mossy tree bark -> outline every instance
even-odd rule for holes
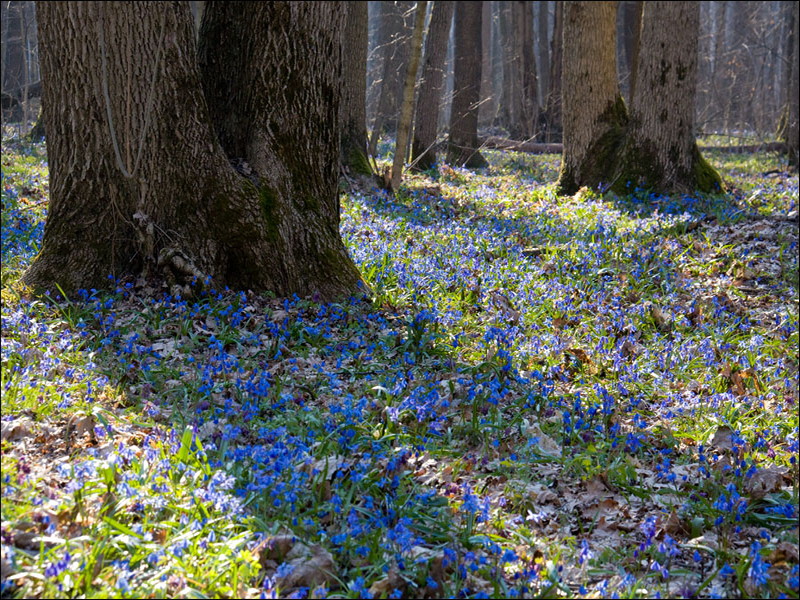
[[[272,161],[271,172],[281,174],[265,186],[235,172],[215,136],[204,97],[196,58],[192,15],[187,3],[81,2],[45,2],[37,10],[44,89],[43,114],[47,130],[51,196],[42,249],[23,280],[41,291],[59,286],[66,292],[108,286],[108,275],[161,277],[185,291],[192,280],[212,276],[215,284],[242,289],[272,290],[280,294],[318,294],[325,299],[357,291],[358,274],[343,252],[329,259],[327,247],[320,243],[294,244],[294,239],[314,240],[321,231],[326,239],[339,238],[332,209],[338,164],[337,103],[325,101],[302,113],[300,119],[322,109],[327,118],[320,137],[333,139],[333,162],[319,148],[321,161],[335,165],[325,170],[326,184],[315,182],[302,199],[324,207],[325,219],[305,217],[316,211],[299,209],[285,199],[294,188],[290,178],[296,173],[295,152],[275,137],[258,140]],[[313,56],[291,74],[316,93],[338,98],[339,84],[330,86],[331,71],[338,73],[338,53],[326,48],[337,23],[307,14],[319,27],[326,54]],[[260,37],[242,36],[230,44],[249,49],[259,44],[270,45],[277,55],[289,55],[294,48],[281,47],[290,40],[273,30]],[[285,97],[264,100],[276,113],[292,118],[299,109]],[[312,171],[302,173],[306,181],[323,177]],[[254,64],[243,61],[235,69],[255,70]],[[300,229],[285,236],[284,229],[293,225]],[[306,249],[322,246],[322,253]]]
[[[432,6],[428,32],[425,43],[423,65],[416,107],[415,124],[412,143],[412,162],[416,170],[426,170],[432,168],[436,161],[436,142],[441,99],[444,82],[444,68],[455,1],[436,0]]]
[[[235,163],[246,164],[259,190],[261,218],[265,220],[265,243],[269,249],[265,259],[249,268],[268,272],[272,288],[282,294],[318,292],[324,299],[356,292],[361,278],[339,235],[338,177],[340,153],[339,103],[341,96],[342,55],[341,33],[344,25],[345,6],[337,2],[216,2],[207,4],[200,33],[199,53],[203,84],[212,122],[226,155]]]
[[[478,110],[478,102],[480,97],[482,33],[481,20],[482,2],[472,1],[456,2],[455,13],[455,53],[454,86],[450,123],[450,133],[447,158],[449,163],[470,168],[484,167],[488,164],[478,149],[479,144],[477,132]]]
[[[595,187],[603,183],[609,183],[618,147],[624,138],[627,119],[625,107],[621,97],[617,79],[615,43],[616,13],[617,2],[583,2],[573,1],[564,3],[563,85],[562,96],[564,150],[557,188],[561,194],[573,194],[582,186]]]
[[[585,186],[625,193],[637,187],[668,193],[694,191],[713,192],[722,189],[719,174],[699,155],[694,136],[694,103],[696,79],[699,8],[697,2],[648,2],[644,8],[635,90],[630,116],[621,97],[617,82],[614,36],[615,28],[615,2],[566,2],[565,7],[565,33],[563,95],[564,125],[564,150],[558,186],[560,193],[570,194]]]
[[[366,80],[368,37],[368,2],[351,2],[346,4],[347,13],[345,31],[346,49],[344,53],[343,95],[341,107],[342,133],[341,142],[342,166],[353,175],[373,175],[372,169],[367,158],[366,105]]]
[[[618,191],[626,191],[635,186],[656,190],[661,192],[720,191],[722,187],[720,176],[702,157],[697,147],[694,133],[699,23],[699,3],[694,1],[671,2],[667,1],[644,2],[642,20],[642,31],[634,92],[632,101],[630,130],[613,186]]]

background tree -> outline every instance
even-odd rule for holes
[[[412,145],[412,162],[417,170],[427,170],[436,163],[436,143],[440,106],[444,81],[444,66],[455,3],[447,0],[437,0],[432,3],[430,22],[425,42],[423,64],[416,107],[416,114]]]
[[[398,1],[377,2],[379,10],[377,39],[382,55],[382,76],[380,80],[380,89],[375,116],[369,142],[369,150],[372,155],[376,154],[378,140],[382,134],[395,135],[399,113],[405,69],[409,59],[411,29],[410,16],[413,12],[414,3],[410,1]]]
[[[629,103],[634,95],[640,38],[643,2],[639,0],[626,0],[619,3],[618,28],[619,50],[620,59],[618,63],[620,66],[619,71],[621,75],[622,90]]]
[[[550,59],[549,93],[546,100],[545,116],[546,130],[545,142],[560,141],[563,126],[561,113],[563,64],[563,16],[564,2],[555,2]]]
[[[501,16],[501,32],[503,36],[503,93],[500,106],[500,111],[503,125],[513,139],[528,139],[535,135],[538,116],[537,86],[535,61],[533,49],[533,15],[531,2],[510,1],[502,3]]]
[[[481,75],[480,71],[482,42],[481,37],[481,2],[473,1],[456,2],[454,21],[455,57],[454,80],[454,90],[451,113],[447,160],[451,164],[473,168],[484,167],[488,164],[478,149],[477,122]]]
[[[210,27],[204,47],[218,55],[217,74],[234,54],[236,67],[224,72],[235,77],[222,82],[207,72],[214,123],[224,136],[224,148],[251,164],[237,163],[244,176],[234,170],[215,135],[200,80],[191,12],[185,3],[42,2],[38,11],[44,91],[44,119],[49,136],[50,202],[42,249],[23,279],[34,288],[53,289],[57,284],[66,292],[107,285],[106,275],[162,277],[178,286],[212,275],[217,285],[275,291],[278,295],[319,293],[325,299],[356,291],[360,279],[338,236],[335,208],[338,167],[338,106],[341,63],[339,36],[343,14],[335,3],[280,3],[231,5],[209,4]],[[235,88],[243,81],[253,88]]]
[[[800,60],[800,51],[798,51],[797,44],[800,39],[800,31],[797,27],[800,23],[800,15],[798,14],[799,4],[795,2],[793,8],[792,36],[794,41],[791,56],[791,75],[787,82],[789,90],[788,96],[787,119],[786,127],[783,131],[784,139],[787,145],[790,162],[796,167],[798,166],[798,155],[800,151],[799,133],[800,117],[800,77],[798,67]]]
[[[398,190],[402,179],[402,173],[406,158],[411,129],[411,124],[416,77],[422,48],[422,39],[425,26],[425,20],[427,9],[427,2],[418,0],[415,11],[415,22],[412,36],[410,56],[405,79],[403,93],[403,99],[399,121],[391,174],[391,190]]]
[[[352,174],[371,175],[372,169],[367,158],[366,105],[367,54],[368,46],[368,4],[364,2],[352,2],[345,4],[347,12],[345,30],[346,49],[344,53],[343,94],[341,108],[342,130],[341,148],[342,156],[342,165]]]
[[[627,124],[627,116],[618,85],[615,48],[616,2],[572,2],[564,2],[562,111],[564,144],[561,169],[557,187],[562,194],[573,194],[582,186],[596,186],[610,181],[609,167],[613,165],[619,144],[623,141]]]

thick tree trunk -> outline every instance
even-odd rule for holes
[[[397,192],[401,183],[403,169],[407,155],[408,144],[410,136],[416,78],[422,49],[422,41],[427,10],[427,2],[418,0],[415,12],[415,22],[412,36],[410,56],[404,83],[403,98],[401,108],[391,174],[391,189]]]
[[[234,172],[217,143],[209,123],[193,50],[195,44],[189,7],[168,3],[41,2],[38,6],[41,69],[43,74],[43,116],[49,137],[47,146],[50,175],[50,205],[41,252],[23,278],[33,288],[54,290],[59,285],[67,294],[79,289],[107,287],[109,274],[118,277],[148,273],[183,283],[200,274],[212,275],[221,283],[245,287],[266,287],[262,274],[246,272],[242,265],[258,264],[266,253],[255,187]],[[234,237],[226,229],[240,230]]]
[[[699,3],[651,1],[644,4],[642,24],[642,42],[639,55],[638,80],[632,102],[630,135],[614,185],[620,189],[639,186],[668,192],[687,192],[695,190],[712,192],[721,190],[721,180],[718,174],[702,157],[697,148],[694,134],[698,36],[699,28]]]
[[[426,170],[434,166],[436,159],[436,143],[439,113],[444,83],[444,67],[455,2],[442,0],[437,0],[433,3],[428,33],[426,38],[419,94],[417,99],[415,125],[412,146],[412,162],[417,170]]]
[[[66,292],[109,286],[108,275],[119,277],[144,275],[168,280],[186,294],[190,281],[211,276],[217,286],[302,294],[318,293],[325,298],[356,291],[357,274],[345,278],[327,265],[297,265],[318,257],[291,243],[296,236],[311,238],[335,229],[330,216],[322,227],[304,211],[296,220],[287,215],[285,180],[295,168],[295,155],[282,139],[261,139],[259,144],[271,151],[271,171],[282,174],[259,188],[256,182],[235,172],[213,133],[196,59],[191,10],[185,3],[81,2],[43,2],[38,7],[44,119],[48,134],[51,197],[42,250],[23,278],[26,283],[39,290],[60,287]],[[297,80],[310,85],[311,94],[327,83],[330,90],[338,90],[326,74],[339,54],[325,47],[325,58],[293,73]],[[310,98],[293,103],[284,98],[267,101],[270,107],[291,119]],[[290,55],[285,39],[271,34],[248,38],[270,46],[275,56]],[[333,137],[336,160],[326,171],[335,190],[338,164],[338,138],[324,127],[320,137]],[[332,204],[327,190],[309,190],[308,204]],[[233,72],[259,72],[263,63],[241,61]],[[338,123],[335,104],[326,109],[327,123]],[[284,230],[302,220],[302,227],[286,236]],[[317,174],[306,170],[302,176],[313,181]],[[319,18],[321,28],[333,25]],[[305,138],[295,134],[292,143]],[[300,111],[308,119],[310,110]]]
[[[372,175],[372,169],[367,158],[366,105],[366,83],[368,32],[368,2],[351,2],[346,4],[347,15],[344,41],[345,45],[344,58],[343,95],[341,109],[342,128],[341,149],[341,158],[343,167],[352,174]]]
[[[563,88],[563,124],[564,146],[561,169],[557,186],[561,194],[573,194],[582,186],[594,187],[611,183],[609,178],[618,147],[624,138],[627,119],[625,106],[620,95],[617,79],[615,46],[616,2],[582,2],[572,1],[564,3]]]
[[[555,7],[550,59],[550,88],[546,103],[546,131],[545,140],[549,142],[560,141],[562,136],[562,91],[563,37],[563,2],[556,2]]]
[[[339,232],[338,177],[340,152],[339,103],[341,95],[342,56],[341,35],[344,24],[344,6],[337,2],[228,2],[208,4],[201,29],[199,53],[204,88],[212,120],[225,153],[233,162],[245,161],[258,183],[262,215],[266,222],[266,238],[270,251],[265,259],[249,268],[269,273],[270,287],[280,294],[308,294],[316,291],[325,298],[356,292],[360,277],[343,244]]]
[[[448,144],[448,160],[450,164],[475,168],[484,167],[488,164],[478,150],[477,122],[481,75],[480,71],[482,42],[481,37],[481,1],[461,1],[456,4],[455,13],[455,51],[454,90],[450,123],[450,136]]]
[[[382,12],[379,22],[381,30],[379,36],[383,49],[383,72],[376,114],[369,141],[370,154],[375,154],[380,136],[384,134],[395,135],[402,93],[403,77],[408,60],[410,49],[410,27],[406,23],[415,3],[408,1],[379,2]]]

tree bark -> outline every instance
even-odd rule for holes
[[[636,79],[636,73],[640,41],[641,21],[643,2],[640,0],[628,0],[620,3],[622,31],[622,46],[624,50],[625,64],[627,72],[627,93],[626,97],[629,104],[635,93]]]
[[[493,3],[489,1],[484,1],[482,7],[482,56],[480,104],[479,109],[479,127],[491,125],[494,117],[493,77],[492,66],[493,50],[492,45],[492,19]]]
[[[214,135],[196,61],[192,15],[187,3],[81,2],[42,2],[38,7],[43,93],[43,115],[48,134],[48,160],[50,168],[50,202],[42,249],[22,280],[37,290],[54,289],[57,285],[68,294],[80,289],[108,287],[108,275],[118,278],[144,276],[168,281],[175,292],[188,293],[193,279],[202,285],[208,275],[216,286],[304,294],[318,293],[327,298],[354,292],[359,278],[354,269],[331,269],[329,262],[340,264],[338,256],[319,265],[317,255],[292,241],[304,236],[312,247],[318,234],[330,239],[335,228],[330,215],[320,227],[312,209],[289,206],[286,189],[301,191],[285,179],[298,170],[295,156],[312,148],[295,151],[275,136],[293,134],[292,144],[304,138],[287,125],[257,139],[271,161],[267,184],[236,173]],[[326,113],[326,125],[313,133],[333,146],[334,161],[320,155],[330,188],[315,183],[303,200],[330,209],[337,180],[338,154],[337,103],[313,97],[324,87],[334,99],[339,96],[330,71],[338,72],[339,55],[332,42],[310,55],[312,61],[292,72],[294,82],[310,85],[306,93],[313,96],[291,102],[287,97],[266,98],[262,103],[290,120],[315,117],[314,110]],[[291,55],[287,39],[271,33],[227,39],[229,45],[242,47],[267,46],[276,57]],[[274,82],[282,74],[269,71],[270,63],[238,62],[233,72],[266,72]],[[312,19],[323,32],[335,24],[321,15]],[[316,167],[302,171],[304,179],[318,179]],[[287,85],[286,95],[296,94],[296,88]],[[238,125],[237,109],[229,122]],[[286,227],[300,227],[286,235]],[[311,35],[304,43],[314,47]]]
[[[560,141],[563,127],[562,120],[562,99],[563,29],[563,2],[556,2],[554,15],[553,34],[551,45],[550,62],[550,87],[546,102],[545,118],[546,126],[545,140],[549,142]]]
[[[342,165],[349,173],[369,176],[373,174],[367,157],[366,102],[367,54],[368,40],[368,4],[364,2],[351,2],[346,4],[347,15],[345,30],[345,39],[343,86],[343,95],[341,109],[342,131],[341,145]]]
[[[616,2],[584,2],[573,1],[564,3],[563,88],[563,158],[557,188],[561,194],[573,194],[582,186],[596,187],[610,182],[610,172],[618,147],[624,138],[627,121],[626,109],[621,97],[617,80],[615,39],[616,19]]]
[[[793,10],[792,37],[794,41],[791,59],[791,74],[788,80],[788,100],[786,125],[783,131],[783,138],[787,146],[790,163],[798,168],[798,157],[800,150],[799,134],[800,126],[800,76],[798,66],[800,62],[800,53],[797,47],[797,42],[800,37],[800,31],[798,27],[800,23],[800,16],[798,12],[798,3],[794,2]]]
[[[415,13],[415,23],[411,43],[410,57],[405,78],[402,102],[391,175],[391,187],[393,191],[398,191],[402,180],[402,173],[405,162],[410,134],[416,77],[422,48],[422,40],[427,9],[427,2],[418,0]]]
[[[272,288],[282,295],[318,293],[325,298],[356,292],[360,277],[341,240],[339,229],[338,179],[340,152],[339,104],[341,96],[342,54],[341,35],[344,24],[344,6],[337,2],[228,2],[208,4],[204,17],[199,52],[203,84],[214,126],[229,160],[244,160],[258,179],[261,208],[267,224],[266,235],[270,250],[265,260],[250,267],[268,271]]]
[[[539,58],[537,71],[539,83],[538,96],[541,100],[543,108],[548,97],[550,84],[549,79],[550,52],[549,51],[549,2],[545,0],[536,2],[537,8],[537,41]]]
[[[631,129],[615,187],[625,189],[632,185],[667,192],[689,192],[695,190],[713,192],[721,190],[721,180],[718,174],[701,156],[696,144],[694,131],[699,19],[699,2],[672,2],[652,1],[644,5],[642,23],[642,42],[639,54],[637,82],[631,108]]]
[[[412,162],[416,170],[426,170],[432,168],[436,162],[436,142],[440,107],[444,82],[444,68],[455,1],[436,0],[433,4],[425,47],[419,94],[417,99],[415,125],[412,146]]]
[[[460,1],[455,6],[455,53],[454,88],[450,124],[450,136],[448,146],[448,163],[471,168],[484,167],[488,164],[478,149],[477,123],[478,117],[478,104],[480,97],[481,65],[481,1]]]
[[[395,135],[402,91],[403,77],[410,50],[410,27],[405,23],[414,3],[409,1],[378,2],[382,11],[379,22],[381,30],[379,34],[380,42],[383,46],[383,72],[376,114],[369,141],[369,150],[372,155],[376,155],[378,139],[384,134]]]

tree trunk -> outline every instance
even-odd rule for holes
[[[636,72],[640,41],[641,21],[643,2],[639,0],[632,0],[620,2],[622,38],[622,43],[625,65],[625,69],[627,73],[626,82],[627,99],[629,104],[634,95],[636,82]]]
[[[549,1],[540,1],[535,3],[537,6],[537,41],[539,58],[537,71],[539,80],[538,97],[543,108],[548,97],[550,84],[549,79],[549,66],[550,62],[549,49]]]
[[[455,2],[441,0],[437,0],[433,3],[428,33],[425,44],[423,68],[416,108],[415,126],[412,145],[412,162],[417,170],[427,170],[434,166],[436,159],[436,143],[438,123],[444,80],[444,67]]]
[[[794,40],[791,61],[791,76],[788,82],[789,88],[788,117],[786,126],[784,130],[784,139],[787,145],[790,163],[798,168],[798,156],[800,149],[799,139],[800,109],[800,76],[798,68],[800,55],[797,46],[797,41],[800,37],[798,26],[800,22],[800,16],[798,12],[798,3],[795,1],[793,9],[793,31],[792,36]]]
[[[550,88],[546,103],[546,134],[545,138],[547,142],[561,141],[562,133],[562,106],[563,42],[563,2],[556,2],[555,7],[550,59]]]
[[[422,48],[422,40],[427,9],[427,2],[418,0],[415,15],[415,23],[411,43],[410,57],[405,78],[402,102],[391,175],[391,187],[393,191],[398,191],[402,180],[402,173],[405,162],[410,134],[416,77]]]
[[[461,1],[455,5],[455,53],[454,88],[450,124],[450,136],[448,146],[448,160],[450,164],[475,168],[484,167],[488,164],[478,150],[477,122],[481,75],[481,1]]]
[[[492,64],[492,2],[484,1],[482,7],[482,56],[480,104],[479,109],[479,127],[491,125],[494,117],[493,79]]]
[[[516,1],[514,5],[514,17],[519,51],[521,58],[520,66],[521,70],[519,74],[521,78],[521,124],[523,128],[522,133],[523,139],[532,139],[537,135],[539,111],[537,89],[537,81],[534,48],[533,21],[533,3],[529,1]]]
[[[216,140],[204,98],[195,53],[193,22],[188,3],[43,2],[38,5],[41,65],[43,76],[43,115],[48,134],[48,160],[50,167],[50,202],[42,249],[24,276],[24,282],[39,290],[61,287],[66,293],[111,285],[106,277],[151,276],[174,284],[173,291],[187,293],[194,278],[202,285],[206,276],[212,277],[215,285],[258,290],[270,289],[280,294],[318,294],[327,298],[355,291],[359,277],[344,253],[322,261],[309,247],[323,245],[316,238],[331,239],[335,230],[330,206],[334,204],[338,161],[337,103],[319,98],[321,87],[337,99],[339,63],[338,45],[330,41],[315,49],[337,24],[325,18],[328,8],[309,18],[320,31],[303,31],[308,36],[280,36],[272,31],[245,37],[232,32],[227,44],[256,49],[265,45],[273,57],[304,56],[300,48],[286,48],[291,40],[303,39],[305,55],[318,60],[291,71],[293,79],[282,77],[255,51],[251,61],[241,61],[226,74],[270,73],[270,80],[307,85],[302,99],[296,86],[288,85],[284,95],[260,101],[290,122],[254,140],[271,161],[264,186],[236,172]],[[286,193],[302,190],[286,180],[298,170],[296,155],[312,151],[319,153],[306,159],[316,166],[301,166],[304,180],[316,181],[323,162],[327,185],[305,184],[307,207],[292,207]],[[321,138],[335,159],[329,160],[319,147],[303,147],[307,127],[314,127],[314,138]],[[327,208],[324,224],[320,226],[314,205]],[[298,132],[292,124],[305,118],[314,121]],[[249,90],[237,90],[234,101],[243,101]],[[326,114],[325,127],[315,118],[315,110]],[[292,243],[300,236],[308,239],[306,246]],[[237,125],[238,104],[229,122]],[[253,159],[253,168],[258,170],[263,164]]]
[[[616,68],[615,30],[616,26],[616,2],[585,2],[572,1],[564,3],[563,87],[563,126],[564,146],[561,169],[557,186],[560,194],[573,194],[582,186],[596,187],[610,182],[609,175],[618,147],[624,138],[627,121],[626,110],[619,91]]]
[[[253,2],[209,3],[204,16],[199,52],[204,87],[212,121],[229,160],[244,161],[258,179],[261,207],[267,225],[266,236],[270,247],[269,260],[250,267],[268,271],[272,284],[268,287],[283,295],[317,293],[326,298],[356,292],[360,277],[343,244],[339,232],[338,178],[340,151],[339,103],[341,96],[342,55],[341,34],[344,24],[344,5],[337,2]]]
[[[402,91],[403,77],[408,60],[410,48],[410,28],[406,24],[407,15],[412,12],[413,2],[407,1],[379,2],[382,12],[380,22],[381,31],[379,35],[383,48],[383,72],[376,114],[369,142],[369,150],[372,155],[376,155],[378,139],[384,134],[395,135]]]
[[[347,14],[345,32],[346,48],[344,54],[343,95],[341,109],[342,130],[341,147],[341,156],[342,166],[352,174],[373,175],[367,156],[366,107],[366,82],[368,31],[368,4],[364,2],[351,2],[346,4]]]
[[[702,157],[697,148],[694,134],[698,36],[699,28],[699,2],[671,2],[653,1],[644,4],[642,25],[642,44],[640,50],[637,81],[631,109],[631,128],[627,146],[614,187],[620,190],[635,186],[667,192],[689,192],[695,190],[706,192],[721,191],[721,180],[718,174]]]

